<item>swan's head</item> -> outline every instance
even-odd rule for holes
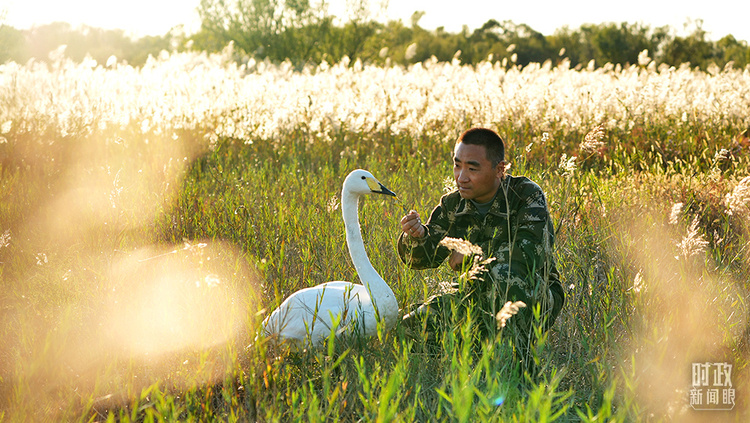
[[[350,193],[362,195],[365,194],[384,194],[396,197],[396,194],[387,188],[376,179],[369,171],[358,169],[351,172],[344,181],[343,190]]]

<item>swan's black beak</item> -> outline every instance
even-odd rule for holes
[[[379,190],[372,190],[373,193],[389,195],[392,196],[397,197],[395,193],[390,190],[380,183],[378,181]]]

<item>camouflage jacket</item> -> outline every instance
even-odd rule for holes
[[[523,301],[530,305],[540,302],[553,305],[552,291],[556,291],[557,298],[564,298],[553,256],[554,232],[545,197],[540,187],[528,178],[507,175],[504,179],[487,213],[483,218],[472,202],[461,198],[457,190],[444,195],[426,223],[426,236],[416,239],[402,232],[398,240],[398,252],[403,262],[413,269],[436,268],[450,255],[450,250],[439,243],[445,237],[461,238],[481,247],[485,258],[494,258],[482,271],[473,273],[472,277],[476,282],[471,290],[487,294],[491,291],[499,293],[498,301]],[[556,310],[562,307],[561,300],[554,303]]]

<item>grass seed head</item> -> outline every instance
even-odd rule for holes
[[[689,228],[687,233],[677,245],[679,252],[679,257],[689,258],[702,252],[705,250],[708,243],[700,232],[698,227],[699,221],[697,215],[693,220]]]
[[[11,237],[11,233],[10,229],[8,229],[1,235],[0,236],[0,248],[7,247],[10,245]]]
[[[678,202],[673,205],[670,213],[669,224],[675,225],[679,222],[680,214],[681,216],[684,204],[682,202]]]
[[[452,251],[455,251],[465,256],[477,255],[482,256],[483,254],[481,247],[475,245],[470,242],[463,239],[454,238],[450,237],[445,237],[439,243]]]
[[[456,190],[456,186],[454,178],[449,176],[450,177],[446,177],[443,181],[443,192],[447,194],[455,190]]]
[[[591,129],[584,137],[584,142],[580,146],[580,151],[586,154],[591,154],[598,153],[604,145],[603,139],[605,134],[604,126],[600,124]]]
[[[496,317],[498,328],[504,328],[510,318],[518,313],[520,309],[526,307],[526,304],[522,301],[518,301],[514,302],[508,301],[497,314]]]
[[[726,195],[725,200],[727,208],[727,213],[730,215],[735,215],[750,214],[750,176],[747,176],[740,181],[735,187],[732,192]]]
[[[577,167],[576,162],[577,157],[575,156],[568,158],[567,154],[563,153],[560,160],[559,168],[563,175],[569,177],[574,174]]]

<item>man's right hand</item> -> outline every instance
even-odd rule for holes
[[[451,251],[451,254],[449,258],[449,265],[452,270],[457,271],[461,271],[463,267],[463,265],[464,255],[455,251]]]
[[[426,233],[426,228],[422,224],[421,219],[419,215],[415,210],[411,210],[407,215],[402,218],[400,222],[402,231],[407,234],[414,238],[422,238]]]

